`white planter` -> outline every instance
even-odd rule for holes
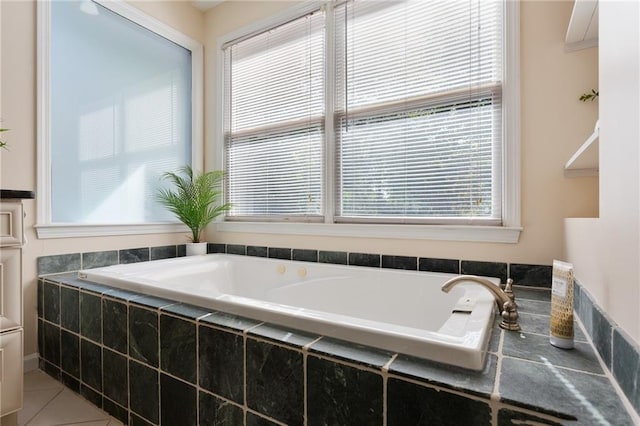
[[[206,242],[202,242],[200,243],[187,243],[186,246],[186,256],[199,255],[203,255],[207,254],[207,244]]]

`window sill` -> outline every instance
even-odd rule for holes
[[[180,223],[152,223],[150,224],[131,224],[97,225],[83,224],[58,224],[36,225],[37,239],[43,239],[86,237],[112,236],[129,235],[154,234],[188,232],[187,227]]]
[[[274,223],[252,222],[216,222],[215,227],[217,232],[259,233],[268,234],[311,235],[322,236],[403,239],[478,242],[503,243],[517,243],[522,229],[521,227],[489,226],[449,225],[399,225],[367,224],[333,224],[301,223]]]

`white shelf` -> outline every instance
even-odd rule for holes
[[[598,4],[598,0],[575,0],[574,6],[568,28],[565,41],[565,52],[574,51],[592,47],[598,46],[598,17],[599,13]]]
[[[596,123],[594,131],[566,163],[564,169],[564,175],[567,177],[592,176],[598,176],[599,158],[599,122]]]

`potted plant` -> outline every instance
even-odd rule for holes
[[[1,140],[0,141],[0,148],[8,149],[7,148],[7,143]],[[10,129],[0,128],[0,133],[3,132],[7,131]]]
[[[166,172],[162,178],[172,183],[173,188],[159,188],[156,193],[156,200],[170,211],[190,229],[192,243],[188,244],[186,248],[187,255],[206,254],[207,242],[201,242],[201,234],[205,227],[214,219],[230,209],[231,205],[227,203],[219,204],[222,194],[221,184],[224,178],[224,172],[219,170],[195,174],[191,166],[183,166],[176,172]]]

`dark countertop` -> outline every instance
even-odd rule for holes
[[[35,192],[26,190],[16,190],[0,189],[0,199],[35,199]]]

